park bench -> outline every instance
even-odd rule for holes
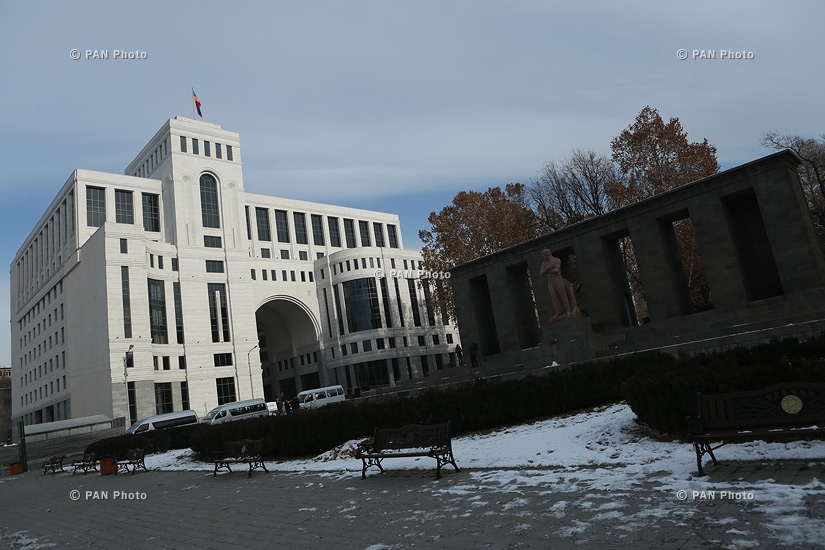
[[[696,417],[688,417],[688,435],[695,451],[699,475],[705,475],[702,465],[702,457],[707,453],[715,465],[719,465],[713,451],[729,443],[758,440],[778,440],[815,439],[825,435],[825,383],[792,382],[774,385],[760,390],[708,395],[697,394],[698,413]]]
[[[144,460],[145,456],[145,449],[141,448],[136,449],[127,450],[125,458],[119,459],[117,461],[117,468],[115,474],[122,470],[128,472],[130,468],[133,475],[139,467],[147,471]]]
[[[74,468],[73,475],[79,470],[83,470],[84,475],[90,470],[97,471],[97,457],[95,453],[87,453],[79,460],[73,461],[72,466]]]
[[[226,468],[231,473],[231,464],[246,464],[250,467],[248,477],[251,477],[252,471],[257,468],[261,468],[268,473],[268,471],[262,459],[263,443],[263,439],[257,440],[244,439],[239,441],[231,441],[227,442],[225,451],[219,452],[213,452],[215,467],[213,477],[217,475],[217,471],[222,468]]]
[[[65,455],[59,455],[51,458],[43,464],[44,475],[48,473],[56,474],[57,471],[65,472],[63,465]]]
[[[382,461],[387,458],[418,457],[430,457],[437,460],[437,478],[440,478],[441,467],[447,464],[452,464],[456,471],[460,471],[454,459],[451,443],[451,422],[433,425],[421,425],[413,424],[398,428],[376,428],[373,437],[359,443],[354,457],[362,460],[362,479],[366,478],[366,470],[372,466],[377,466],[383,474]]]

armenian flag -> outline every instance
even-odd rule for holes
[[[195,104],[197,111],[198,115],[202,118],[201,103],[194,90],[193,88],[192,90],[193,100]]]

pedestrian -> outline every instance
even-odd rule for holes
[[[471,363],[471,368],[478,368],[478,343],[474,342],[470,344],[469,352]]]
[[[461,344],[457,344],[455,348],[455,352],[457,360],[459,366],[463,365],[463,351],[460,345]]]

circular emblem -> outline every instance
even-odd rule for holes
[[[796,414],[800,412],[802,408],[803,404],[801,399],[794,395],[788,395],[783,398],[781,402],[781,406],[784,411],[789,414]]]

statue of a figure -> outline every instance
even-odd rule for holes
[[[579,312],[572,283],[565,279],[561,275],[561,260],[553,256],[551,249],[545,249],[541,251],[542,259],[540,274],[547,278],[547,284],[555,311],[555,315],[550,320],[551,322],[568,317],[576,317]]]

